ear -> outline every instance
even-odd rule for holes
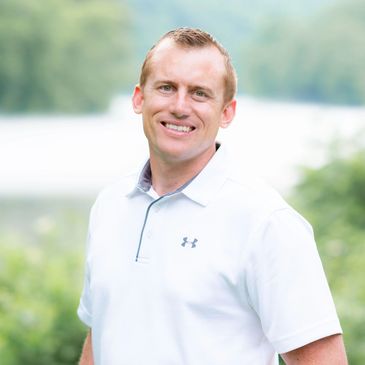
[[[133,94],[132,99],[133,109],[136,114],[141,114],[142,112],[143,100],[144,102],[143,92],[140,86],[138,85],[136,85]]]
[[[231,123],[235,116],[236,110],[236,100],[234,99],[228,103],[224,108],[222,112],[222,119],[220,125],[221,128],[227,128]]]

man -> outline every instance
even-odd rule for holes
[[[207,33],[194,29],[183,28],[166,33],[149,52],[143,65],[139,84],[133,94],[133,111],[142,115],[144,132],[148,140],[150,157],[142,170],[110,186],[100,194],[91,212],[84,288],[78,311],[79,317],[91,329],[84,346],[80,364],[117,365],[257,365],[278,364],[278,352],[287,364],[319,364],[341,365],[347,363],[338,319],[318,255],[309,224],[274,192],[263,184],[249,178],[238,179],[235,172],[241,167],[234,164],[225,147],[216,142],[217,130],[229,126],[235,115],[236,76],[227,52]]]

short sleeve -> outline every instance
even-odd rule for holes
[[[248,290],[251,303],[260,318],[263,331],[271,344],[278,353],[284,353],[300,347],[319,339],[330,335],[342,332],[335,307],[316,246],[311,226],[296,212],[290,208],[285,208],[273,213],[257,231],[253,237],[252,250],[247,263],[249,267],[246,286]]]
[[[95,225],[95,220],[97,201],[96,201],[92,208],[90,213],[88,233],[87,237],[86,252],[85,268],[84,273],[84,280],[82,292],[80,299],[79,305],[77,311],[78,316],[82,322],[86,324],[90,329],[92,326],[92,299],[90,285],[90,269],[88,259],[93,229]]]
[[[79,304],[77,311],[78,316],[82,322],[91,328],[92,326],[91,304],[90,281],[90,275],[88,263],[86,262],[85,266],[84,283],[82,292]]]

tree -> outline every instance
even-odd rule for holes
[[[2,0],[0,6],[0,111],[7,112],[93,112],[104,109],[108,104],[111,97],[128,81],[130,72],[128,72],[130,54],[128,17],[125,6],[116,0],[97,1],[57,0]]]
[[[342,0],[334,6],[328,8],[317,16],[304,22],[296,20],[277,20],[263,27],[254,41],[244,51],[244,62],[242,82],[246,91],[253,94],[290,99],[341,104],[365,104],[365,49],[362,44],[365,36],[365,3],[361,0],[354,0],[346,1]]]
[[[359,147],[359,150],[346,157],[334,156],[329,163],[317,170],[309,168],[303,169],[301,180],[295,189],[291,199],[294,206],[307,217],[313,225],[319,250],[340,317],[344,332],[344,337],[350,364],[365,364],[365,350],[363,346],[365,339],[365,328],[364,324],[365,312],[365,292],[363,282],[365,270],[365,149]]]

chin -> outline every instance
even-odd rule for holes
[[[158,147],[154,150],[156,151],[159,157],[168,159],[170,157],[173,159],[178,159],[183,158],[191,153],[192,149],[191,146],[184,145],[176,143],[172,143],[172,144],[156,146]]]
[[[155,157],[163,161],[174,163],[172,162],[182,162],[186,161],[186,162],[195,160],[199,160],[199,157],[205,158],[209,152],[209,148],[203,148],[203,146],[199,146],[199,149],[196,145],[188,144],[180,144],[175,142],[171,144],[160,145],[156,148],[151,151]]]
[[[164,153],[160,156],[162,156],[164,160],[174,162],[179,162],[186,161],[192,159],[192,157],[188,152],[178,151],[169,151]]]

